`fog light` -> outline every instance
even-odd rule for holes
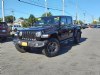
[[[16,33],[13,35],[18,36],[18,34]]]
[[[38,43],[36,43],[35,45],[37,48],[38,44]]]

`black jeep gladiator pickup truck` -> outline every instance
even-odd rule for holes
[[[65,40],[73,40],[74,43],[77,44],[80,42],[81,34],[81,28],[79,26],[75,25],[73,25],[73,21],[71,16],[53,16],[49,17],[44,17],[38,18],[38,21],[33,25],[34,26],[26,29],[21,30],[15,34],[15,36],[14,43],[17,50],[23,53],[24,53],[31,48],[41,48],[43,53],[44,54],[49,57],[52,57],[57,55],[60,49],[60,42],[64,41]]]

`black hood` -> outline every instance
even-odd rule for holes
[[[33,26],[33,27],[22,29],[22,31],[28,30],[37,31],[47,30],[51,30],[55,28],[52,26],[45,26],[41,27],[43,26],[39,26],[37,27]]]

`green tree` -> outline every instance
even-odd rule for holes
[[[29,27],[28,19],[24,19],[23,23],[22,21],[22,26],[25,27]]]
[[[84,25],[83,21],[79,20],[78,23],[82,25],[83,23]]]
[[[28,27],[29,26],[28,22],[22,22],[22,26],[24,27]]]
[[[46,15],[47,13],[47,16],[53,16],[51,12],[46,13],[43,14],[42,13],[42,17],[46,17]]]
[[[93,24],[97,24],[99,23],[95,20],[91,23]]]
[[[34,25],[35,21],[36,23],[37,18],[35,18],[35,16],[31,14],[30,14],[29,18],[26,19],[22,17],[18,18],[24,20],[22,23],[23,28],[24,27],[28,27]]]
[[[0,23],[2,20],[2,18],[0,18]]]
[[[98,23],[99,25],[100,23],[100,18],[99,16]]]
[[[18,19],[25,20],[23,19],[25,18],[21,17]]]
[[[11,14],[10,16],[6,16],[5,19],[6,22],[9,23],[13,23],[13,19],[15,22],[15,16],[14,18]]]
[[[74,24],[84,24],[83,21],[79,20],[75,21],[77,20],[74,20]]]
[[[99,23],[100,21],[100,16],[99,18]]]
[[[34,24],[36,21],[36,19],[34,15],[30,14],[29,19],[28,17],[28,22],[30,26]]]

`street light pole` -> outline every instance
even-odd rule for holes
[[[85,18],[86,14],[84,13],[83,12],[84,18],[84,25],[85,23]]]
[[[93,23],[94,21],[94,16],[91,16],[92,20]]]
[[[2,0],[2,14],[3,22],[5,22],[4,11],[4,0]]]
[[[77,0],[76,1],[76,25],[78,22],[78,9]]]
[[[45,0],[45,8],[46,18],[47,16],[48,9],[47,4],[47,0]]]
[[[65,5],[64,0],[62,0],[63,5],[63,9],[62,12],[64,16],[65,14]]]

